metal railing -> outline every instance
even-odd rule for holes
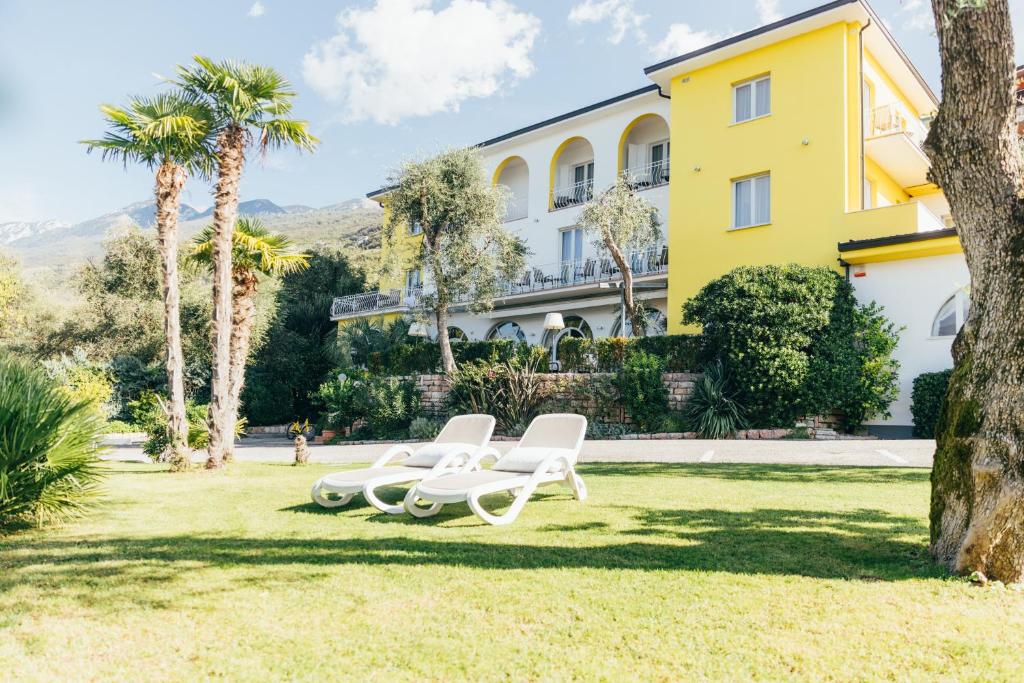
[[[653,187],[667,184],[669,182],[670,168],[668,160],[661,160],[641,166],[625,169],[621,173],[623,178],[627,180],[634,190],[639,191]]]
[[[583,204],[589,201],[593,198],[593,180],[591,179],[574,183],[566,187],[557,187],[552,190],[551,197],[551,206],[555,209],[560,209]]]
[[[895,132],[906,132],[917,144],[922,144],[927,136],[928,128],[922,121],[916,118],[900,103],[891,103],[876,108],[871,111],[870,131],[872,136],[882,135]]]
[[[507,206],[504,222],[509,222],[526,218],[528,213],[528,203],[525,198],[517,198],[510,201]]]
[[[342,318],[391,309],[412,308],[418,305],[422,297],[423,287],[412,288],[383,290],[335,298],[332,303],[331,314],[332,318]]]
[[[527,266],[519,277],[505,283],[503,288],[506,296],[529,293],[553,289],[620,280],[623,275],[612,257],[603,256],[588,259],[558,262],[551,264]],[[627,253],[626,257],[634,277],[668,273],[668,244],[658,243],[645,248]]]

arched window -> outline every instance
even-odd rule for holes
[[[564,328],[560,330],[549,330],[545,335],[543,345],[550,350],[551,360],[558,361],[558,346],[564,339],[571,338],[584,338],[593,339],[593,334],[589,325],[585,320],[578,316],[566,316],[564,319]]]
[[[950,337],[956,335],[968,317],[970,309],[970,299],[966,291],[960,290],[944,302],[935,317],[932,325],[931,336],[936,337]]]
[[[655,309],[647,309],[647,316],[646,336],[662,336],[667,334],[667,316],[659,310]],[[623,329],[621,317],[618,316],[612,329],[611,337],[629,337],[633,336],[631,320],[625,320],[625,333]]]
[[[452,326],[447,328],[450,343],[464,342],[468,340],[468,337],[462,328]]]
[[[593,192],[595,168],[595,155],[591,143],[583,137],[573,137],[563,142],[556,150],[551,160],[549,210],[556,210],[583,204],[593,199]]]
[[[623,130],[619,147],[619,170],[623,177],[627,179],[635,190],[639,191],[667,184],[670,176],[669,157],[670,138],[668,122],[658,114],[644,114],[633,121]]]
[[[497,168],[494,175],[494,185],[504,185],[508,191],[508,201],[504,221],[509,222],[526,218],[528,214],[529,194],[529,169],[526,161],[520,157],[514,156],[503,161]]]
[[[486,339],[507,339],[521,342],[526,341],[526,336],[519,325],[512,321],[507,321],[494,326],[487,335]]]

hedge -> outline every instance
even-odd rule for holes
[[[410,341],[392,345],[384,351],[371,354],[368,365],[370,372],[376,375],[404,376],[439,372],[441,368],[440,348],[435,341],[419,340]],[[458,342],[450,345],[457,365],[480,361],[492,364],[504,363],[516,359],[523,361],[532,358],[536,365],[546,370],[548,362],[548,353],[546,349],[521,342],[504,339]]]
[[[564,339],[559,343],[558,358],[562,372],[618,372],[635,353],[642,352],[660,358],[664,364],[667,372],[693,372],[701,365],[702,339],[700,335],[672,335],[631,338],[603,338],[599,339],[571,338]]]
[[[934,438],[936,425],[942,406],[951,376],[953,370],[946,370],[937,372],[924,373],[916,377],[913,381],[911,410],[914,426],[913,431],[914,437],[925,438]]]

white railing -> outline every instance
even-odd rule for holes
[[[919,119],[910,114],[909,110],[900,103],[891,103],[876,108],[871,111],[870,131],[870,137],[897,132],[903,132],[907,134],[918,144],[923,144],[928,132],[927,126]]]
[[[567,261],[541,265],[534,265],[526,267],[520,276],[504,284],[505,295],[515,295],[554,289],[621,280],[623,275],[614,260],[607,256],[603,256],[575,261]],[[668,246],[663,243],[657,243],[648,247],[627,253],[626,258],[635,277],[668,273]]]
[[[555,209],[560,209],[583,204],[589,201],[593,198],[593,179],[574,183],[565,187],[557,187],[552,190],[551,199],[551,206]]]
[[[670,168],[668,160],[661,160],[640,166],[622,170],[622,177],[627,180],[634,189],[638,191],[669,183]]]
[[[945,229],[950,226],[921,202],[917,200],[917,232],[924,232]]]
[[[383,290],[335,298],[332,303],[331,318],[344,318],[391,309],[404,309],[416,307],[422,298],[423,287]]]
[[[507,206],[504,222],[509,222],[526,218],[528,214],[528,201],[524,198],[517,198],[509,202]]]

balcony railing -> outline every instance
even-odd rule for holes
[[[593,198],[593,179],[574,183],[565,187],[557,187],[552,190],[551,201],[551,206],[555,209],[560,209],[583,204],[589,201]]]
[[[504,290],[506,296],[620,280],[623,275],[614,260],[609,257],[598,257],[576,261],[569,261],[527,267],[520,276],[504,284]],[[626,257],[634,276],[639,277],[666,273],[668,269],[668,248],[666,244],[658,243],[646,248],[627,253]]]
[[[517,198],[509,202],[507,206],[504,222],[509,222],[526,218],[528,214],[528,202],[522,198]]]
[[[422,297],[423,290],[421,286],[415,288],[382,290],[378,291],[335,298],[332,303],[331,314],[332,318],[344,318],[391,309],[412,308],[418,305]]]
[[[916,118],[900,103],[892,103],[873,109],[871,113],[870,130],[870,137],[897,132],[905,132],[919,145],[923,144],[928,132],[927,126],[920,120]]]
[[[670,168],[668,160],[661,160],[637,167],[622,170],[622,175],[630,184],[634,190],[639,191],[653,187],[667,184],[669,182]]]

